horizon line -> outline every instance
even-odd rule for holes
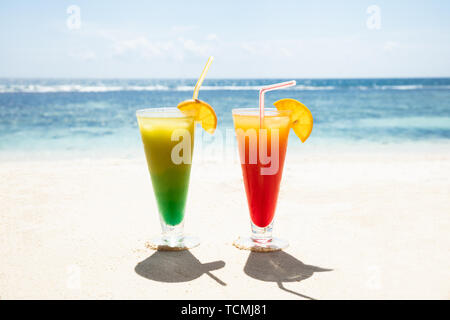
[[[303,77],[263,77],[212,77],[204,80],[273,80],[289,79],[302,80],[351,80],[394,79],[450,79],[450,76],[397,76],[393,77]],[[197,80],[197,78],[181,77],[50,77],[36,77],[34,76],[20,77],[0,76],[0,80],[32,80],[36,79],[55,80],[122,80]]]

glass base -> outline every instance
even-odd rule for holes
[[[162,236],[157,237],[153,238],[148,242],[146,243],[146,247],[150,249],[161,251],[177,251],[188,250],[198,246],[200,242],[199,238],[192,236],[188,236],[172,237],[170,238]]]
[[[234,241],[233,244],[236,247],[243,250],[248,250],[256,252],[269,252],[278,251],[287,248],[289,244],[287,241],[278,238],[264,239],[265,240],[250,238],[252,237],[240,237]]]
[[[256,226],[252,221],[251,224],[251,229],[252,233],[251,237],[240,237],[232,243],[234,246],[240,249],[253,251],[258,252],[269,252],[278,251],[284,249],[289,245],[287,241],[277,238],[272,237],[273,221],[266,227],[260,227]]]

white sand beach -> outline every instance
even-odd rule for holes
[[[288,153],[279,199],[274,230],[275,235],[289,240],[290,246],[286,251],[274,253],[252,253],[234,248],[231,243],[239,235],[249,235],[249,217],[240,168],[237,163],[194,163],[186,213],[186,232],[200,236],[203,244],[191,251],[167,253],[153,251],[145,247],[146,239],[161,232],[151,185],[144,158],[128,159],[105,159],[1,161],[0,169],[0,299],[76,299],[80,298],[95,299],[233,299],[399,299],[450,299],[450,149],[444,144],[430,152],[383,150],[338,152]]]

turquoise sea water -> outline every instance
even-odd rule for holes
[[[85,80],[62,79],[58,80],[42,79],[0,79],[0,154],[3,158],[12,153],[25,153],[34,155],[64,152],[74,154],[93,151],[114,154],[132,154],[141,148],[141,144],[135,116],[135,110],[150,107],[176,106],[180,101],[191,98],[195,80]],[[450,78],[422,79],[298,79],[296,87],[268,93],[266,97],[266,107],[281,98],[293,98],[301,101],[311,109],[315,120],[313,133],[307,143],[323,146],[341,144],[368,145],[414,143],[448,143],[450,139]],[[204,82],[199,98],[206,101],[215,108],[219,120],[218,129],[225,134],[226,129],[232,129],[231,108],[258,107],[258,87],[291,79],[209,79]]]

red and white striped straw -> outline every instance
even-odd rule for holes
[[[288,87],[294,86],[296,85],[296,81],[295,80],[291,80],[291,81],[284,82],[265,86],[260,89],[259,94],[259,100],[260,120],[260,128],[264,127],[263,126],[264,114],[264,96],[265,92],[271,91]]]

